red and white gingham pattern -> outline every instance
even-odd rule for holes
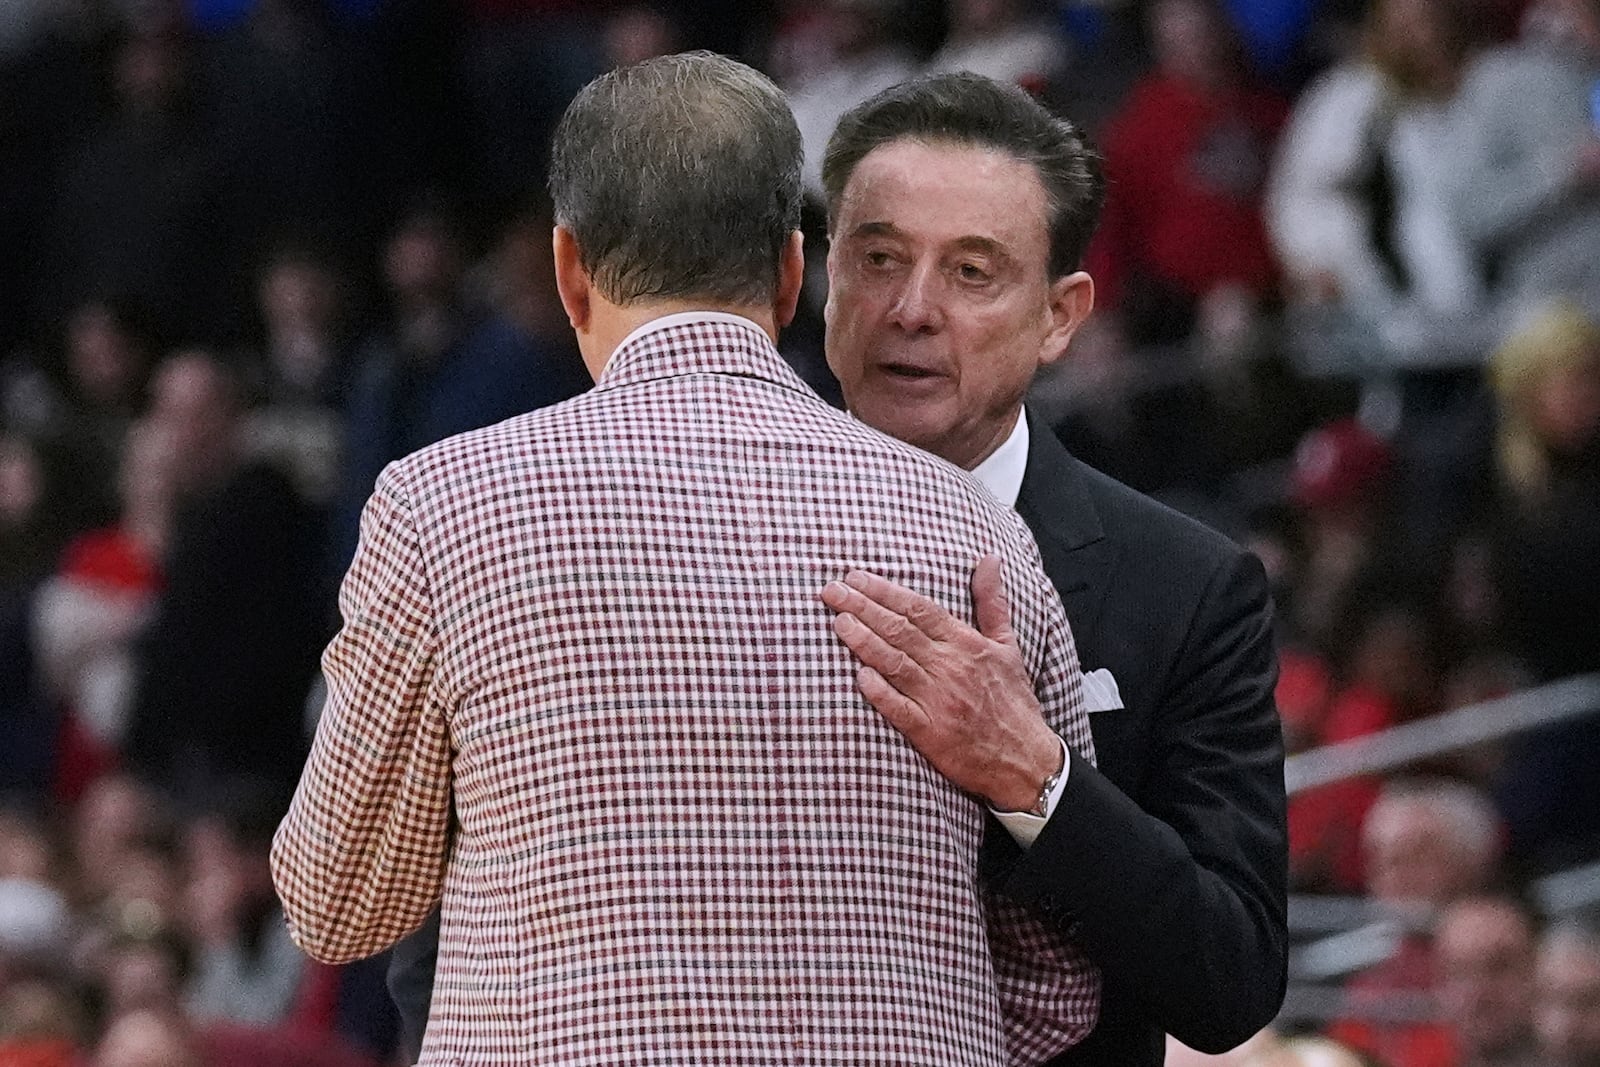
[[[1077,751],[1093,757],[1076,656],[1063,612],[1022,523],[955,468],[865,427],[817,400],[756,329],[713,320],[667,326],[629,343],[589,395],[435,445],[386,469],[363,517],[361,546],[340,594],[345,625],[323,657],[330,695],[299,791],[273,845],[274,874],[297,941],[316,958],[340,962],[380,951],[418,924],[443,892],[443,920],[437,980],[423,1064],[986,1065],[1039,1062],[1084,1036],[1098,1013],[1099,977],[1089,961],[1014,907],[980,890],[974,867],[984,823],[982,804],[945,783],[856,693],[852,658],[836,639],[819,590],[854,567],[867,567],[929,595],[970,621],[970,572],[981,552],[1003,554],[1017,635],[1054,725]]]

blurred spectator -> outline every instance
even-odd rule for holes
[[[138,683],[126,748],[134,767],[193,803],[218,781],[246,771],[289,783],[297,781],[306,749],[302,710],[324,634],[313,561],[319,537],[305,506],[284,474],[269,465],[248,462],[242,453],[240,396],[234,376],[213,356],[195,350],[170,357],[153,378],[150,420],[176,442],[179,503],[164,569],[166,579],[140,651]]]
[[[88,1027],[76,990],[59,978],[31,977],[8,987],[0,982],[0,1067],[78,1067],[80,1060],[77,1053]]]
[[[1591,924],[1570,920],[1552,927],[1541,940],[1536,965],[1534,1023],[1540,1049],[1549,1067],[1600,1067],[1600,932]]]
[[[1579,620],[1600,618],[1600,324],[1569,303],[1547,304],[1494,354],[1490,371],[1499,403],[1497,468],[1503,519],[1499,557],[1507,623],[1525,660],[1541,680],[1600,668],[1600,640],[1593,628],[1574,624]]]
[[[1512,336],[1493,357],[1491,373],[1499,405],[1495,471],[1498,506],[1492,523],[1496,575],[1505,631],[1513,648],[1537,682],[1600,669],[1600,631],[1589,622],[1600,616],[1600,326],[1574,306],[1563,302],[1548,306]],[[1592,800],[1600,791],[1600,719],[1592,717],[1518,736],[1510,747],[1498,793],[1520,855],[1537,866],[1557,865],[1591,856],[1600,839],[1600,812]]]
[[[143,405],[145,386],[155,342],[151,326],[131,303],[94,297],[73,308],[62,332],[63,357],[59,371],[21,353],[12,360],[0,388],[5,390],[3,418],[49,445],[72,474],[70,481],[52,488],[56,510],[74,527],[103,522],[115,513],[115,481],[126,433]]]
[[[1600,99],[1594,95],[1600,80],[1600,4],[1592,0],[1536,0],[1526,15],[1527,32],[1523,43],[1486,53],[1470,66],[1461,91],[1453,159],[1452,208],[1483,262],[1493,267],[1494,287],[1514,312],[1558,293],[1575,299],[1592,315],[1600,315],[1600,161]]]
[[[270,256],[258,279],[256,298],[262,330],[254,407],[247,416],[244,432],[247,452],[277,465],[293,476],[299,491],[309,503],[329,505],[338,484],[343,410],[349,390],[351,343],[346,327],[348,284],[323,256],[307,247],[283,245]]]
[[[1359,620],[1355,645],[1344,666],[1341,683],[1314,734],[1319,745],[1336,744],[1383,731],[1434,712],[1439,682],[1431,629],[1417,613],[1398,606],[1386,606]],[[1300,793],[1291,799],[1289,813],[1292,882],[1302,888],[1349,892],[1358,890],[1365,881],[1374,894],[1385,900],[1362,863],[1374,847],[1374,839],[1366,834],[1368,814],[1379,796],[1380,784],[1375,778],[1359,777],[1331,783]]]
[[[126,734],[135,678],[134,643],[151,617],[161,585],[161,563],[166,549],[175,505],[177,458],[174,440],[157,425],[145,422],[129,434],[120,483],[122,510],[116,525],[80,535],[65,549],[55,575],[41,587],[34,601],[35,644],[47,689],[60,714],[55,773],[57,796],[75,801],[89,781],[117,763]]]
[[[1455,901],[1440,915],[1435,940],[1439,979],[1438,997],[1442,1013],[1456,1038],[1458,1067],[1539,1067],[1543,1063],[1534,1046],[1532,1024],[1534,929],[1528,910],[1508,897],[1476,896]]]
[[[1397,996],[1423,996],[1435,989],[1439,968],[1429,928],[1435,916],[1457,898],[1483,890],[1495,876],[1500,850],[1498,817],[1484,794],[1462,783],[1435,780],[1397,783],[1385,787],[1367,814],[1362,830],[1367,886],[1371,898],[1399,923],[1398,941],[1390,958],[1354,977],[1347,986],[1348,1015],[1328,1028],[1329,1036],[1391,1067],[1457,1067],[1454,1041],[1448,1026],[1426,1022],[1396,1023],[1379,1021],[1384,1005]]]
[[[65,517],[59,513],[59,498],[54,496],[43,449],[34,442],[22,437],[0,432],[0,595],[28,590],[48,573],[64,536]]]
[[[0,806],[0,880],[19,880],[51,885],[57,884],[62,859],[56,842],[39,818],[28,813],[18,804]]]
[[[1374,588],[1386,585],[1375,574],[1386,565],[1383,542],[1394,456],[1387,443],[1355,419],[1341,419],[1306,433],[1294,451],[1287,492],[1297,520],[1301,557],[1287,603],[1283,606],[1292,640],[1328,656],[1342,652],[1356,616],[1373,606]]]
[[[189,946],[169,928],[157,925],[143,926],[128,924],[111,932],[105,944],[95,954],[93,962],[101,1015],[107,1024],[142,1010],[167,1016],[178,1014],[182,1008],[183,989],[190,976],[191,964]]]
[[[1018,84],[1037,96],[1062,77],[1070,60],[1070,43],[1045,19],[1036,15],[1031,0],[947,0],[949,31],[946,41],[927,63],[928,70],[941,72],[972,71],[1000,81]]]
[[[122,436],[143,406],[146,381],[153,359],[155,342],[153,326],[141,320],[140,313],[132,306],[98,298],[77,306],[68,321],[66,344],[66,370],[65,415],[79,425],[79,432],[88,437],[99,451],[94,458],[105,464],[120,451]]]
[[[1369,15],[1363,55],[1341,63],[1314,82],[1297,102],[1278,154],[1266,197],[1268,224],[1287,273],[1292,302],[1309,313],[1290,322],[1302,335],[1294,338],[1312,362],[1336,373],[1359,374],[1373,367],[1475,363],[1481,356],[1484,279],[1450,208],[1448,193],[1457,166],[1451,110],[1478,25],[1460,12],[1460,0],[1377,0]]]
[[[283,1021],[289,1014],[309,961],[290,938],[273,886],[268,863],[272,836],[288,805],[288,794],[262,783],[239,781],[225,787],[215,813],[198,818],[190,827],[188,843],[189,874],[184,917],[198,951],[188,995],[189,1017],[202,1022],[236,1022],[268,1027]]]
[[[1502,847],[1498,816],[1484,793],[1467,784],[1445,780],[1415,780],[1387,784],[1362,825],[1363,846],[1366,854],[1366,888],[1372,899],[1386,906],[1424,916],[1464,895],[1485,889],[1494,880]]]
[[[149,1011],[136,1011],[112,1023],[100,1041],[90,1062],[91,1067],[205,1067],[194,1038],[186,1024],[175,1016]]]
[[[348,415],[344,471],[333,535],[332,570],[341,575],[356,547],[360,513],[383,466],[429,444],[569,397],[591,384],[586,373],[575,373],[570,341],[551,337],[553,283],[547,290],[542,279],[552,277],[548,237],[540,250],[529,244],[526,233],[508,234],[502,247],[501,279],[493,288],[516,318],[501,310],[472,307],[463,294],[464,249],[450,219],[438,209],[423,206],[403,220],[388,243],[384,264],[391,305],[387,323],[362,345]],[[518,276],[517,270],[536,270],[531,277]]]
[[[1096,280],[1097,305],[1118,312],[1129,339],[1136,344],[1173,343],[1187,336],[1197,323],[1216,316],[1199,314],[1199,306],[1210,299],[1243,296],[1247,321],[1273,293],[1277,274],[1261,214],[1261,192],[1276,139],[1287,112],[1286,101],[1256,83],[1231,24],[1216,0],[1157,0],[1148,11],[1157,69],[1139,82],[1104,134],[1108,183],[1106,212],[1087,266]]]
[[[37,584],[46,574],[63,537],[59,517],[49,498],[45,466],[39,449],[32,441],[0,431],[0,719],[5,722],[5,743],[0,746],[0,789],[45,790],[49,781],[53,756],[55,723],[39,685],[30,630],[31,597]]]
[[[282,406],[325,405],[337,402],[343,391],[346,302],[348,286],[325,255],[309,246],[290,243],[278,246],[268,257],[256,284],[256,305],[262,332],[260,343],[260,398],[265,404]]]
[[[915,74],[914,58],[893,33],[900,0],[818,0],[813,23],[804,28],[822,45],[814,62],[796,80],[785,85],[805,147],[805,181],[812,193],[821,198],[821,165],[823,152],[837,122],[851,107]],[[784,49],[782,40],[775,47]]]
[[[161,989],[145,984],[145,979],[172,971],[174,988],[184,972],[183,953],[168,967],[175,944],[169,934],[181,909],[178,856],[164,812],[156,808],[156,797],[131,779],[113,774],[94,783],[79,806],[74,847],[76,880],[72,890],[82,930],[73,954],[74,962],[105,996],[127,992],[131,1001],[148,995],[152,1004],[160,999]]]

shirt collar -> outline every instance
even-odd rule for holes
[[[1019,410],[1016,426],[1004,442],[970,472],[999,502],[1011,508],[1015,507],[1024,477],[1029,449],[1029,431],[1026,419]]]
[[[745,327],[759,331],[765,337],[765,331],[751,319],[728,312],[705,310],[692,310],[664,315],[641,324],[631,331],[617,346],[613,353],[613,357],[644,336],[662,330],[678,326],[696,323],[720,323]]]

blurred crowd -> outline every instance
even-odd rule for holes
[[[690,46],[736,53],[768,71],[790,92],[814,176],[831,125],[850,105],[920,69],[970,69],[1025,85],[1085,126],[1105,156],[1111,193],[1087,266],[1097,280],[1097,314],[1032,399],[1081,458],[1250,544],[1268,565],[1279,607],[1284,737],[1298,753],[1600,668],[1600,0],[675,0],[6,0],[0,7],[0,769],[0,1064],[363,1064],[391,1062],[396,1039],[381,964],[320,968],[287,943],[266,870],[266,844],[296,778],[319,705],[317,655],[337,624],[336,586],[357,540],[360,508],[384,464],[438,439],[575,395],[589,384],[554,296],[542,185],[547,137],[571,94],[602,69]],[[1586,915],[1538,915],[1521,891],[1533,877],[1600,858],[1600,717],[1592,716],[1411,767],[1403,777],[1346,780],[1296,795],[1290,809],[1295,892],[1362,896],[1385,918],[1387,941],[1317,1040],[1268,1035],[1241,1054],[1254,1064],[1374,1062],[1389,1067],[1600,1063],[1600,942]],[[810,281],[783,352],[821,394],[839,402],[821,355],[824,227],[818,207],[807,217]]]

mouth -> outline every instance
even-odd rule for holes
[[[944,377],[940,372],[927,367],[914,364],[899,362],[888,362],[880,365],[880,372],[892,379],[904,381],[922,381]]]

